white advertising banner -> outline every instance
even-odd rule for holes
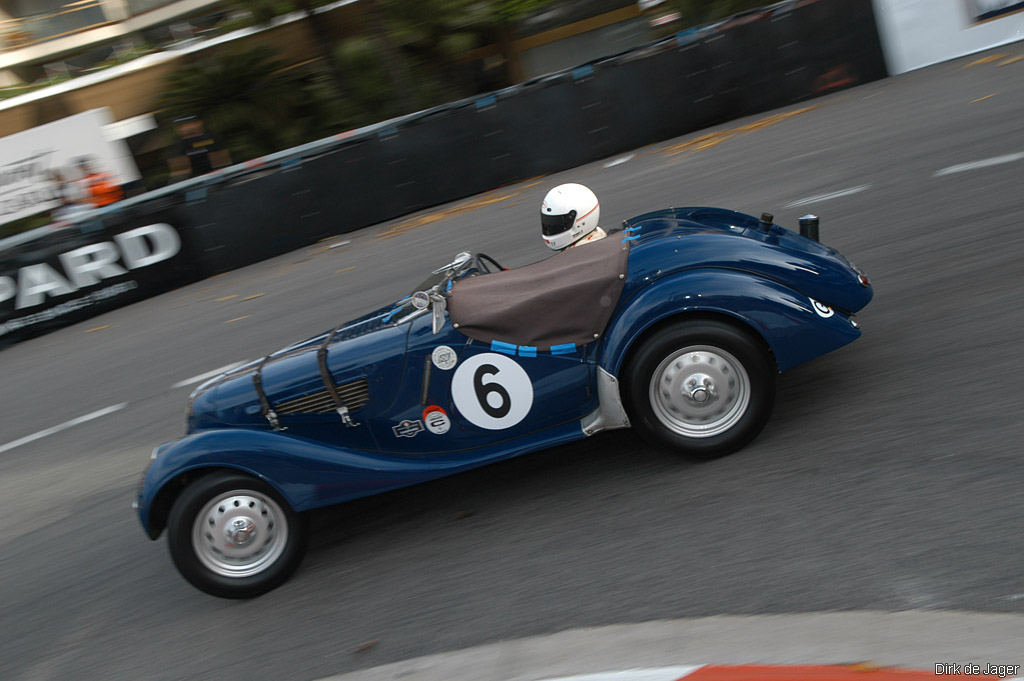
[[[873,0],[876,17],[889,72],[894,75],[1008,43],[1024,39],[1024,0]]]
[[[110,174],[119,185],[139,179],[140,175],[124,140],[108,140],[103,128],[114,121],[106,108],[89,111],[14,134],[0,139],[0,224],[59,208],[63,191],[66,196],[75,181],[83,177],[77,161],[85,158],[96,171]]]

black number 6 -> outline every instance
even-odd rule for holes
[[[485,412],[491,417],[497,419],[505,417],[511,409],[511,397],[505,388],[497,382],[483,383],[483,377],[499,373],[498,368],[490,364],[482,364],[476,371],[474,375],[474,389],[479,403]],[[501,398],[501,404],[496,407],[491,406],[486,397],[492,393],[497,393]]]

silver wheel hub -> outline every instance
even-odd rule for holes
[[[288,539],[288,528],[282,508],[272,499],[260,493],[248,490],[235,490],[218,495],[205,505],[193,522],[192,543],[197,557],[206,568],[221,576],[238,578],[252,576],[269,568],[282,554]]]
[[[226,531],[227,543],[232,546],[243,546],[254,540],[258,534],[255,523],[246,518],[234,518],[230,522]]]
[[[685,347],[671,354],[660,363],[652,375],[649,392],[652,409],[660,422],[672,431],[685,437],[704,438],[722,434],[734,426],[745,415],[750,399],[751,389],[749,376],[741,363],[730,353],[720,348],[702,345]]]
[[[696,373],[687,377],[683,380],[684,394],[691,400],[696,403],[702,404],[713,398],[715,394],[715,388],[714,383],[711,377],[702,373]]]

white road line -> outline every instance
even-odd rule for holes
[[[1024,160],[1024,153],[1016,153],[967,163],[951,166],[935,172],[934,175],[936,177],[983,168],[1017,161]]]
[[[55,426],[38,432],[0,446],[0,454],[20,446],[84,423],[118,411],[128,406],[128,403],[121,403],[116,405],[110,406],[76,418]]]
[[[603,167],[607,169],[615,166],[621,164],[625,163],[631,160],[635,157],[635,154],[629,154],[607,162]]]
[[[247,361],[240,361],[225,366],[196,376],[180,381],[171,386],[172,389],[179,388],[198,383],[232,370],[245,364]]]
[[[863,185],[826,194],[809,197],[795,201],[786,205],[785,208],[789,208],[801,206],[817,202],[843,197],[862,192],[870,188],[872,185]]]

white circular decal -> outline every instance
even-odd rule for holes
[[[834,312],[832,308],[820,302],[813,299],[808,299],[810,300],[815,311],[820,317],[827,318],[833,316]]]
[[[427,407],[424,411],[424,422],[428,431],[437,435],[442,435],[448,432],[450,428],[450,420],[446,413],[439,407]]]
[[[418,291],[412,295],[411,300],[413,307],[419,310],[426,309],[430,304],[430,299],[428,294],[422,291]]]
[[[531,381],[525,370],[508,356],[495,353],[485,353],[468,358],[460,364],[452,379],[452,396],[454,404],[464,418],[474,425],[489,430],[499,430],[511,427],[522,421],[531,409],[534,395]]]
[[[445,370],[450,370],[457,364],[457,355],[451,347],[443,345],[434,349],[431,356],[433,364],[440,369]]]

